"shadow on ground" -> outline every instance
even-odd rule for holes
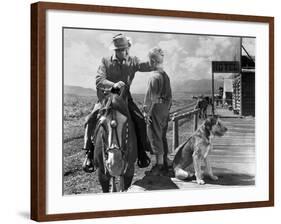
[[[133,185],[143,188],[145,190],[162,190],[175,189],[179,189],[179,187],[172,181],[170,177],[166,176],[144,176],[141,180],[137,180]]]
[[[245,174],[233,174],[229,173],[227,174],[223,173],[225,174],[218,174],[216,175],[220,178],[216,181],[214,181],[208,178],[205,179],[206,184],[220,185],[227,186],[242,186],[255,185],[255,176],[253,176]]]
[[[171,176],[145,176],[141,179],[136,181],[133,185],[141,188],[144,190],[160,190],[179,189],[183,189],[197,186],[196,180],[195,178],[191,178],[184,180],[171,179]],[[255,185],[255,177],[254,175],[239,173],[235,173],[231,170],[219,168],[214,169],[215,173],[219,178],[216,182],[207,177],[204,178],[206,185],[200,185],[202,186],[206,186],[206,189],[212,185],[221,186],[248,186]]]
[[[214,173],[220,178],[216,181],[214,181],[206,177],[205,180],[207,184],[219,185],[228,186],[242,186],[255,185],[255,175],[248,174],[244,173],[236,173],[232,170],[231,170],[224,168],[214,168]]]

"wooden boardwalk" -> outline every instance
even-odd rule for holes
[[[255,184],[255,118],[251,117],[234,117],[228,116],[221,119],[222,121],[228,129],[226,135],[220,138],[216,136],[213,141],[213,150],[210,155],[215,175],[219,176],[219,180],[217,181],[206,180],[206,184],[199,186],[193,179],[181,181],[171,176],[158,177],[154,176],[144,176],[142,179],[135,182],[128,191],[133,192],[152,190],[180,189],[209,188],[216,188],[240,186],[247,186]],[[171,159],[174,157],[171,154]]]

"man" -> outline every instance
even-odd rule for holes
[[[202,94],[198,97],[194,97],[197,98],[197,102],[194,109],[199,109],[199,116],[200,120],[201,118],[203,119],[207,119],[207,109],[209,104],[208,97],[204,97],[204,95]]]
[[[96,170],[93,163],[94,159],[94,145],[92,144],[91,137],[97,122],[97,117],[99,110],[101,107],[101,103],[105,96],[102,89],[108,89],[112,88],[116,89],[120,89],[125,86],[129,87],[137,71],[144,72],[153,71],[149,63],[150,62],[140,63],[138,58],[129,56],[129,49],[131,45],[131,40],[122,34],[115,35],[112,41],[111,48],[114,52],[113,56],[106,58],[102,58],[102,62],[98,69],[96,79],[96,84],[98,100],[92,112],[87,116],[85,124],[84,149],[87,151],[85,159],[83,163],[83,170],[86,172],[92,172]],[[138,164],[140,168],[146,167],[150,164],[150,160],[145,151],[145,150],[149,151],[149,147],[146,131],[146,125],[142,114],[139,109],[133,101],[133,100],[129,91],[128,100],[128,105],[131,116],[135,126],[137,139],[138,151]]]
[[[144,103],[144,115],[146,119],[147,123],[147,131],[149,140],[151,144],[152,150],[155,155],[156,159],[156,164],[152,168],[147,174],[152,175],[164,175],[168,167],[168,161],[167,157],[168,151],[168,147],[166,135],[168,125],[169,113],[170,108],[172,103],[172,95],[170,81],[168,76],[163,68],[163,64],[164,56],[163,51],[159,48],[153,48],[149,53],[149,58],[151,66],[155,70],[152,75],[148,83],[148,88],[145,96]]]

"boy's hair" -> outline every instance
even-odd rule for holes
[[[148,55],[150,59],[151,59],[156,62],[160,64],[161,63],[163,63],[164,53],[162,49],[158,47],[156,47],[150,50]]]

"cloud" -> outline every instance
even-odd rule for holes
[[[64,80],[65,84],[70,85],[80,85],[94,88],[94,78],[100,61],[101,60],[94,56],[88,45],[83,42],[72,42],[69,47],[65,47],[64,54],[65,55],[64,60]]]
[[[180,44],[176,37],[172,38],[174,39],[168,40],[164,40],[159,42],[159,46],[164,52],[165,57],[164,66],[167,71],[171,76],[171,80],[172,82],[175,77],[175,76],[177,73],[177,69],[178,67],[182,56],[185,52],[183,48]]]
[[[256,39],[254,38],[244,38],[242,43],[248,53],[252,56],[256,55],[255,54],[255,49],[256,51],[255,47]],[[243,55],[247,55],[246,54],[243,50],[242,53]]]
[[[215,51],[217,47],[215,42],[213,38],[204,37],[200,37],[198,41],[198,47],[195,53],[196,56],[203,57],[208,57],[214,54]]]
[[[186,57],[180,67],[185,71],[185,78],[188,77],[188,79],[201,79],[206,78],[207,75],[211,73],[211,65],[210,67],[211,62],[205,57],[197,57],[194,56],[190,57]]]
[[[168,39],[173,39],[174,37],[174,35],[172,34],[163,34],[163,38]]]
[[[212,60],[233,60],[234,56],[238,54],[239,50],[239,38],[229,37],[211,37],[207,36],[205,37],[201,37],[199,38],[198,49],[197,49],[195,54],[196,56],[207,57]]]
[[[186,57],[183,64],[179,65],[182,67],[187,69],[191,71],[195,71],[193,70],[197,69],[197,67],[202,65],[202,63],[206,63],[206,61],[205,57]]]
[[[164,61],[164,68],[170,77],[172,83],[184,82],[190,79],[210,78],[211,70],[211,61],[216,60],[234,60],[235,56],[239,55],[240,38],[236,37],[206,36],[194,35],[172,34],[133,32],[124,32],[124,34],[132,38],[133,45],[130,50],[130,55],[139,57],[142,61],[148,60],[148,51],[153,47],[158,46],[162,48],[165,54]],[[65,84],[95,88],[95,76],[102,57],[110,56],[112,52],[109,48],[113,36],[122,31],[89,30],[73,29],[66,29],[64,34],[64,50],[65,54],[64,63],[64,73]],[[133,92],[144,92],[146,88],[147,79],[151,75],[147,73],[137,73],[133,82],[132,89]],[[243,39],[243,44],[250,54],[255,54],[255,38]]]
[[[165,53],[165,50],[167,54],[172,54],[182,50],[182,48],[179,43],[177,39],[173,38],[175,39],[160,41],[158,45],[164,50]]]
[[[109,49],[110,45],[112,41],[113,36],[116,35],[115,33],[111,32],[104,32],[96,36],[97,41],[98,41],[105,47],[103,48]]]
[[[132,47],[130,49],[130,55],[135,56],[137,56],[140,60],[145,61],[149,60],[148,59],[148,53],[151,47],[149,44],[145,43],[133,43]]]

